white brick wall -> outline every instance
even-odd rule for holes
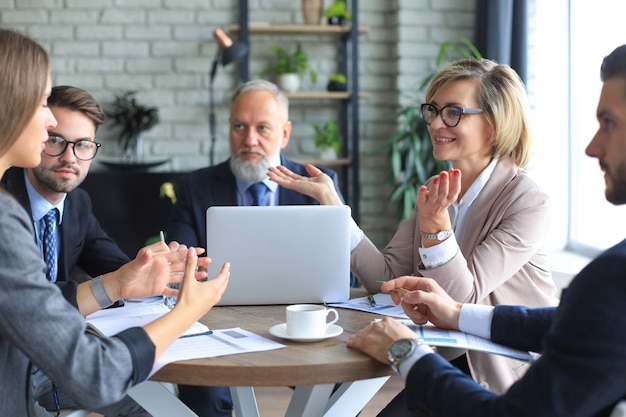
[[[53,84],[71,84],[87,89],[104,105],[111,102],[113,94],[123,89],[139,90],[138,99],[160,107],[161,124],[145,134],[146,158],[172,158],[163,170],[189,170],[207,165],[209,145],[208,114],[208,75],[216,46],[212,37],[213,30],[238,21],[237,0],[0,0],[0,25],[18,29],[37,39],[48,49],[53,59]],[[395,130],[394,114],[398,105],[416,98],[415,91],[423,76],[421,70],[430,69],[440,42],[463,35],[471,38],[473,19],[473,0],[360,0],[359,22],[372,28],[360,37],[360,88],[371,93],[370,98],[362,100],[360,116],[362,167],[361,177],[362,193],[361,204],[362,220],[371,239],[382,248],[395,230],[395,208],[386,203],[390,188],[386,182],[388,170],[385,155],[372,155],[373,149]],[[312,130],[309,124],[322,122],[335,114],[333,103],[311,104],[293,102],[291,110],[294,132],[287,153],[293,157],[311,156],[314,150],[308,138]],[[236,64],[219,70],[215,82],[218,141],[215,160],[220,161],[228,156],[227,96],[237,82]],[[302,23],[301,0],[249,0],[251,22]],[[299,37],[319,76],[317,88],[323,90],[328,75],[336,70],[337,48],[333,37]],[[292,49],[296,38],[251,35],[250,77],[257,78],[272,54],[269,47],[277,43]],[[102,156],[115,154],[115,133],[106,127],[99,132],[98,140],[104,143]]]

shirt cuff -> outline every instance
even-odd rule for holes
[[[477,336],[490,340],[491,338],[491,324],[493,316],[494,308],[493,306],[482,305],[478,304],[462,304],[461,311],[459,317],[459,327],[460,331]]]
[[[418,248],[421,260],[426,269],[433,268],[444,264],[450,261],[456,254],[458,250],[458,245],[454,233],[450,237],[438,244],[428,248],[422,247]]]
[[[415,363],[425,355],[434,353],[433,349],[429,345],[423,344],[419,344],[416,348],[411,355],[406,358],[400,362],[398,369],[399,373],[405,381],[410,371]]]
[[[351,219],[350,226],[350,252],[352,252],[361,242],[364,238],[364,233],[358,226],[354,220],[355,219]]]

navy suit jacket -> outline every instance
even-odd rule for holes
[[[426,355],[413,366],[407,378],[407,399],[409,408],[421,416],[508,417],[519,416],[548,417],[586,417],[609,416],[615,405],[626,396],[626,239],[602,254],[581,271],[563,294],[559,307],[534,309],[508,306],[496,306],[491,329],[493,341],[513,347],[542,353],[540,357],[532,364],[527,373],[506,392],[500,396],[485,390],[438,355]]]
[[[92,277],[113,271],[129,261],[128,257],[106,233],[102,228],[92,212],[92,203],[86,191],[78,188],[67,194],[64,205],[63,217],[60,227],[61,241],[58,260],[58,282],[71,281],[70,276],[75,267],[79,267]],[[2,179],[2,183],[8,192],[14,196],[30,214],[31,208],[25,182],[23,169],[13,167],[6,171]]]
[[[167,232],[167,241],[175,241],[190,246],[206,248],[206,209],[212,206],[238,206],[236,178],[231,171],[228,160],[217,165],[197,170],[182,177],[178,182],[176,189],[177,201],[173,208]],[[279,187],[279,205],[308,205],[319,204],[318,201],[295,191]],[[308,176],[303,165],[286,159],[281,154],[281,164],[299,175]],[[333,179],[337,191],[342,199],[338,186],[338,178],[336,172],[325,168],[319,168]]]

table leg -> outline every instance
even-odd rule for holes
[[[286,412],[285,417],[322,417],[331,393],[336,384],[325,384],[301,386],[296,387]]]
[[[260,417],[257,403],[253,387],[249,386],[245,387],[230,387],[231,396],[233,400],[233,406],[236,416],[241,417]]]
[[[199,417],[179,400],[175,394],[158,382],[152,381],[147,381],[128,390],[128,394],[147,411],[154,417],[169,417],[173,416],[182,417]]]
[[[355,416],[359,413],[390,377],[382,377],[343,383],[332,395],[328,401],[327,407],[322,417]]]

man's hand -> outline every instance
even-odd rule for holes
[[[171,241],[169,246],[162,242],[157,242],[141,249],[135,259],[124,265],[118,270],[103,277],[106,290],[112,300],[123,298],[142,298],[159,295],[169,295],[174,296],[178,295],[178,290],[167,287],[167,284],[181,282],[185,268],[185,262],[187,254],[187,247]],[[197,260],[198,269],[195,273],[196,280],[206,280],[207,276],[206,267],[210,261],[206,256]],[[200,254],[204,253],[204,249],[196,247],[196,253]]]
[[[389,364],[387,357],[387,352],[391,344],[396,340],[409,338],[416,339],[416,334],[411,329],[392,318],[388,317],[384,317],[381,321],[375,322],[369,325],[350,337],[347,342],[347,346],[361,351],[379,361],[385,364]]]
[[[404,276],[386,282],[381,285],[381,291],[386,292],[392,292],[392,298],[394,303],[402,305],[403,309],[410,319],[417,324],[424,324],[429,321],[438,327],[446,329],[458,330],[458,322],[462,304],[455,301],[441,288],[437,282],[429,278],[410,276]],[[404,294],[393,291],[402,288],[410,292]]]

